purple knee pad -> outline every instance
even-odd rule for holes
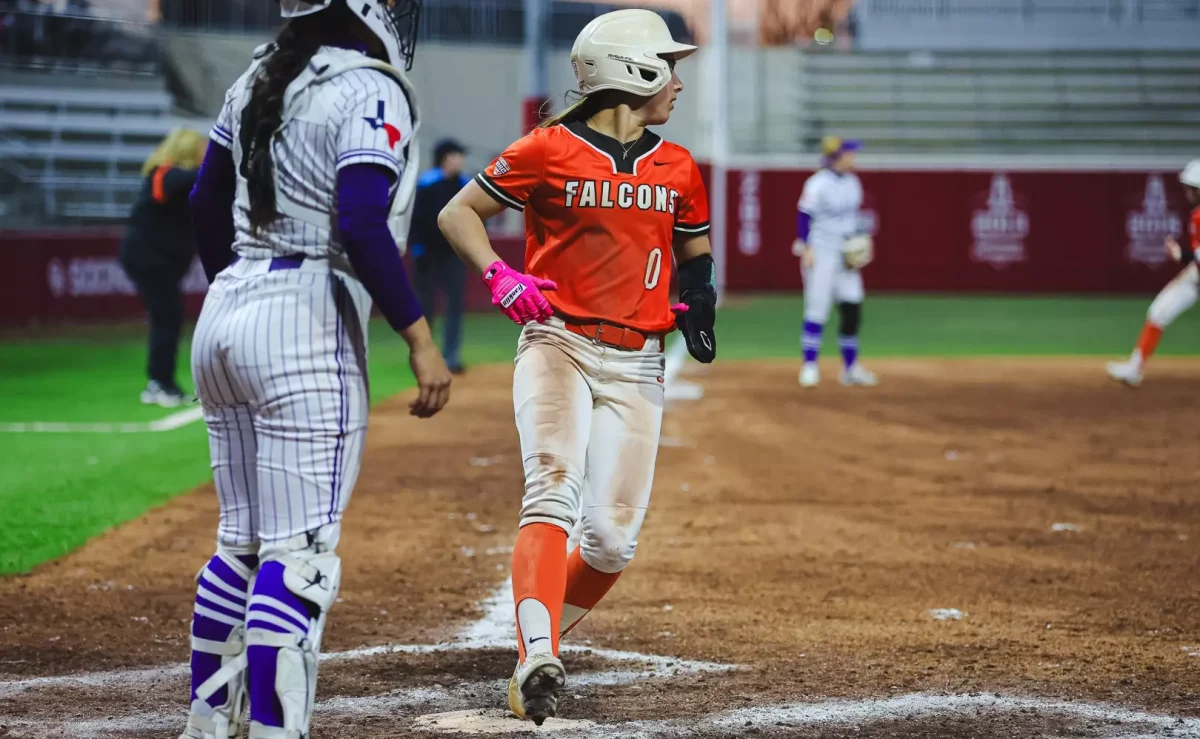
[[[192,626],[192,635],[197,638],[217,642],[226,642],[234,629],[244,623],[248,599],[249,577],[235,569],[217,554],[205,566],[198,581]],[[194,650],[191,656],[191,701],[197,700],[197,689],[221,668],[222,656]],[[228,690],[223,686],[208,699],[209,706],[222,706],[228,698]],[[257,556],[243,555],[235,558],[251,572],[257,567]]]
[[[263,564],[255,581],[247,617],[247,629],[260,630],[306,638],[316,610],[314,606],[295,595],[284,585],[284,565],[276,561],[269,561]],[[283,727],[282,709],[276,693],[276,674],[278,647],[253,645],[247,649],[250,710],[250,719],[269,727]]]

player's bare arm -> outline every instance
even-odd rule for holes
[[[542,323],[554,313],[542,292],[557,289],[557,285],[551,281],[521,273],[507,265],[492,248],[484,223],[488,219],[498,214],[506,207],[506,203],[485,192],[478,179],[468,183],[442,211],[438,218],[439,228],[461,259],[481,272],[483,281],[492,293],[492,302],[513,321],[521,325],[533,322]]]
[[[505,206],[487,194],[477,182],[472,181],[463,188],[439,214],[438,225],[460,258],[481,273],[500,258],[492,247],[484,222],[504,211]]]
[[[427,318],[422,317],[399,333],[410,348],[409,362],[418,386],[418,395],[410,404],[410,414],[420,418],[429,418],[439,412],[448,403],[450,395],[451,375],[447,365],[433,338]]]

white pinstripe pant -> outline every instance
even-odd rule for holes
[[[359,472],[365,438],[368,408],[366,323],[372,303],[360,281],[332,269],[325,260],[307,259],[296,269],[269,270],[270,260],[241,259],[218,275],[207,296],[193,339],[192,367],[209,434],[211,461],[221,509],[218,542],[227,546],[276,543],[318,527],[340,521]]]

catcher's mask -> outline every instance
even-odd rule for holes
[[[344,4],[383,44],[389,65],[411,70],[416,48],[420,14],[421,0],[275,0],[280,4],[282,18],[293,18],[313,15],[337,4]]]

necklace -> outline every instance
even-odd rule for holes
[[[621,142],[614,137],[609,137],[616,141],[623,152],[622,159],[627,160],[630,153],[641,139],[641,134],[638,138],[626,144]],[[593,117],[588,119],[588,124],[594,124],[595,118]],[[591,129],[600,132],[594,125],[589,125]],[[603,133],[600,135],[608,135]]]

